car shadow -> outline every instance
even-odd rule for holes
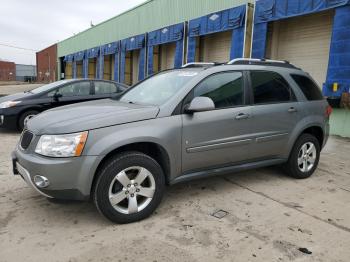
[[[252,185],[264,181],[280,179],[291,179],[285,175],[279,167],[269,167],[254,170],[246,171],[220,176],[215,176],[191,181],[170,186],[167,187],[165,195],[161,204],[152,217],[159,215],[161,217],[168,217],[169,206],[173,207],[180,203],[188,202],[191,199],[195,198],[200,199],[204,197],[211,197],[211,195],[215,195],[219,192],[227,190],[228,183],[232,185],[232,191],[237,189],[235,182],[244,179],[244,184]],[[47,210],[48,206],[55,207],[52,211],[57,216],[62,217],[62,214],[74,214],[74,219],[84,220],[87,224],[89,219],[95,223],[107,226],[116,225],[102,216],[95,207],[92,201],[85,202],[81,201],[62,200],[52,199],[48,199],[47,204],[43,206]]]
[[[17,135],[21,134],[21,132],[17,130],[14,129],[0,128],[0,136],[1,134],[6,135],[14,135],[18,134]]]
[[[231,173],[229,174],[213,176],[183,183],[176,184],[167,188],[170,195],[174,193],[175,194],[179,191],[191,191],[195,188],[202,190],[208,189],[213,192],[218,191],[227,186],[227,183],[239,185],[244,180],[244,184],[253,185],[261,182],[262,181],[266,182],[271,181],[278,179],[285,180],[290,180],[291,178],[286,175],[283,170],[280,166],[270,166],[272,167],[267,167],[251,170]],[[189,197],[186,192],[182,192],[181,197],[187,198]]]

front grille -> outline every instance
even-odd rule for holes
[[[26,149],[28,148],[33,138],[33,134],[29,131],[25,130],[27,131],[24,131],[21,137],[21,143],[20,141],[21,148]]]

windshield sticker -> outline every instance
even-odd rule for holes
[[[178,74],[178,76],[187,77],[192,77],[197,75],[199,73],[195,72],[182,72]]]

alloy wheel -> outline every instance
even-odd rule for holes
[[[303,144],[299,151],[298,156],[298,167],[301,172],[308,172],[313,168],[317,157],[317,153],[315,145],[311,142],[306,142],[308,143]]]
[[[155,192],[156,185],[155,180],[151,172],[145,168],[138,166],[133,166],[135,167],[130,167],[123,170],[116,175],[112,181],[109,187],[109,199],[110,203],[116,211],[125,214],[131,214],[139,212],[148,206],[152,200]]]

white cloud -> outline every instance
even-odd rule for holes
[[[90,27],[90,20],[95,25],[123,12],[145,1],[146,0],[130,0],[126,1],[120,0],[105,0],[101,1],[83,0],[64,0],[58,1],[36,0],[1,0],[0,31],[0,44],[5,44],[37,50],[43,49],[57,42],[65,39]],[[22,50],[6,47],[0,45],[0,58],[22,64],[35,64],[35,52]]]

